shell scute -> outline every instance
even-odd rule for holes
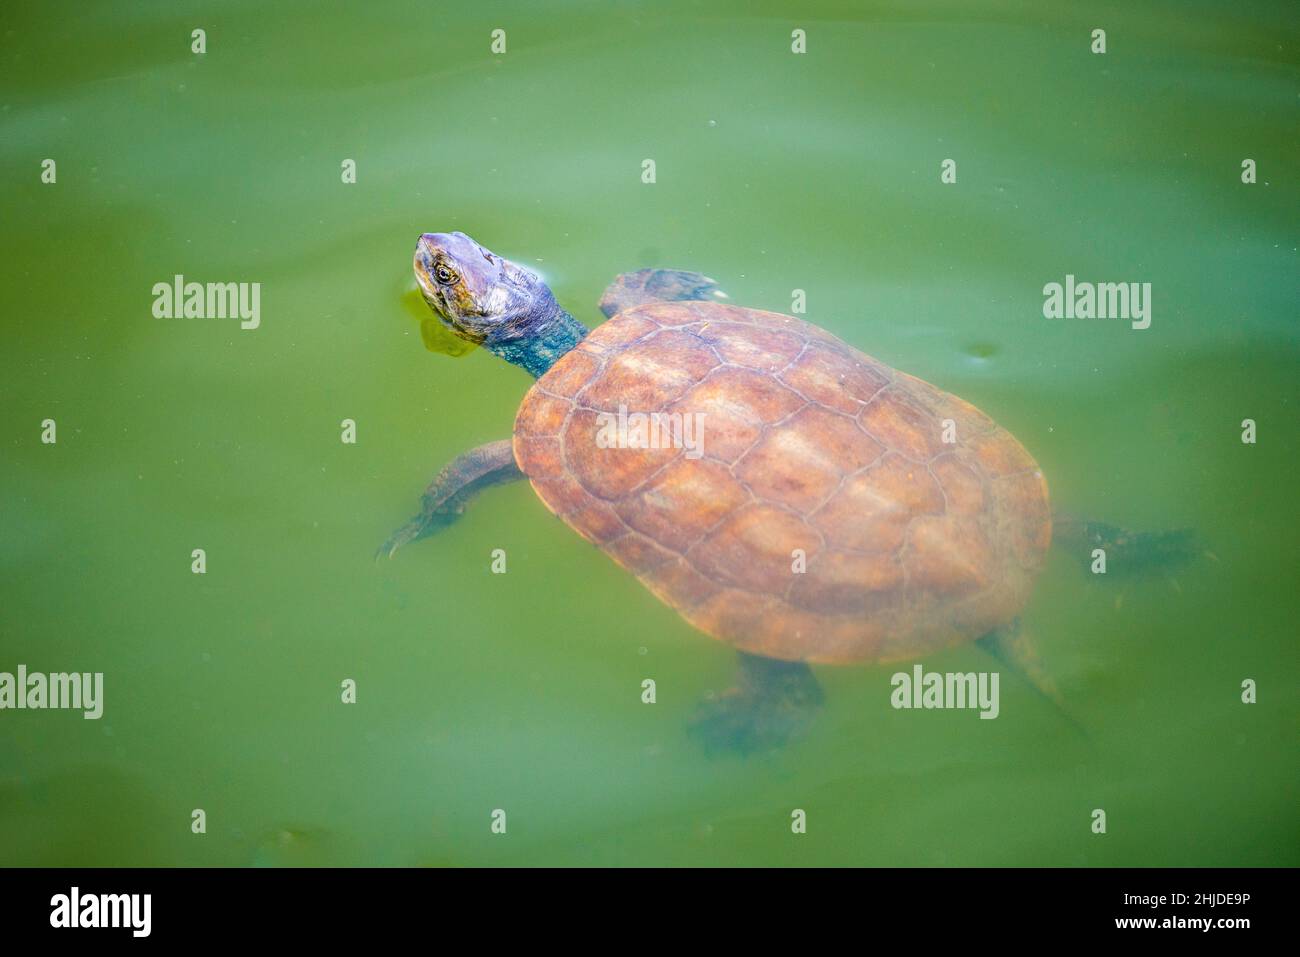
[[[720,364],[718,358],[691,334],[675,330],[661,330],[607,357],[600,374],[577,394],[580,405],[604,411],[617,411],[621,405],[629,410],[648,413],[663,410]]]
[[[618,505],[618,513],[626,524],[681,554],[707,534],[715,525],[750,499],[745,490],[730,479],[726,467],[718,462],[692,459],[683,455],[650,480],[641,495],[625,497]]]
[[[681,454],[677,448],[618,447],[616,430],[600,418],[601,412],[579,407],[570,416],[562,437],[565,453],[565,465],[581,486],[596,497],[609,501],[619,500],[630,493]],[[524,466],[525,473],[531,475],[529,468]],[[610,437],[605,440],[600,439],[602,434]]]
[[[904,569],[897,553],[866,554],[831,548],[817,555],[805,574],[793,579],[789,593],[790,602],[806,610],[841,615],[865,615],[896,603],[905,581]]]
[[[883,456],[879,462],[848,478],[838,493],[814,514],[812,522],[832,545],[860,552],[897,552],[903,547],[909,523],[917,516],[942,514],[945,507],[943,492],[932,474],[892,452]]]
[[[781,387],[774,388],[771,377],[745,368],[725,367],[714,371],[668,408],[671,413],[701,415],[704,426],[702,447],[704,454],[729,464],[733,463],[755,444],[763,432],[765,426],[791,415],[804,405],[804,401],[792,392]]]
[[[802,519],[788,510],[760,502],[745,505],[728,516],[688,553],[687,557],[697,569],[720,583],[731,584],[758,594],[783,593],[791,581],[792,559],[796,549],[811,557],[820,547],[820,536]]]
[[[889,384],[889,379],[875,362],[864,363],[824,342],[810,342],[807,347],[778,378],[809,400],[850,415],[856,415],[868,401]]]
[[[864,407],[858,417],[862,427],[882,444],[918,462],[926,462],[950,447],[942,441],[943,422],[929,414],[914,401],[904,389],[891,387],[883,390]]]
[[[705,323],[700,323],[695,333],[701,340],[711,346],[723,361],[730,364],[771,373],[781,370],[797,357],[805,345],[803,338],[787,330],[772,328],[755,329],[734,323]]]

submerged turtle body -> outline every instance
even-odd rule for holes
[[[785,660],[833,663],[870,662],[917,657],[963,641],[977,639],[1012,621],[1025,604],[1052,534],[1046,483],[1036,463],[1014,437],[965,401],[879,362],[816,327],[791,317],[711,302],[655,302],[628,309],[595,329],[540,376],[523,401],[514,425],[513,456],[547,507],[608,554],[699,630],[753,654]],[[598,438],[620,414],[701,415],[698,447],[612,447]],[[686,418],[661,420],[661,435]]]
[[[1019,618],[1053,537],[1081,558],[1105,548],[1112,570],[1167,567],[1196,555],[1191,529],[1146,533],[1077,518],[1053,521],[1043,475],[1014,437],[968,403],[851,348],[823,330],[791,317],[719,304],[719,284],[701,273],[656,267],[622,274],[606,289],[599,308],[610,320],[591,332],[563,308],[539,276],[457,232],[421,234],[412,260],[417,284],[438,328],[524,370],[536,380],[518,411],[513,436],[467,449],[438,472],[422,496],[420,511],[391,534],[377,552],[381,557],[448,527],[484,489],[527,477],[545,504],[699,629],[738,648],[736,682],[698,705],[689,729],[708,750],[745,753],[777,746],[806,732],[825,698],[808,662],[838,664],[913,659],[971,639],[1069,715]]]

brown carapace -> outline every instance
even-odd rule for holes
[[[752,654],[794,661],[842,663],[911,659],[988,634],[1013,621],[1025,604],[1051,539],[1051,512],[1043,473],[1018,441],[973,405],[855,350],[824,330],[792,317],[712,302],[684,301],[635,305],[594,330],[535,382],[518,411],[513,438],[514,459],[548,508],[609,555],[701,631]],[[620,413],[700,416],[697,447],[612,447],[598,440],[603,422]]]

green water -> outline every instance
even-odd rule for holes
[[[1297,854],[1297,272],[1299,20],[1293,3],[998,3],[438,3],[6,3],[0,13],[0,275],[3,281],[0,670],[103,671],[106,709],[98,722],[67,711],[0,711],[0,864],[515,864],[1296,865]],[[1140,529],[1195,525],[1211,554],[1167,576],[1100,577],[1056,550],[1023,617],[1088,741],[1015,677],[1004,675],[1000,719],[890,708],[890,667],[819,668],[829,706],[807,739],[766,757],[707,759],[683,731],[697,700],[731,680],[731,652],[698,634],[543,508],[526,484],[493,490],[452,529],[377,566],[371,552],[409,514],[434,471],[468,446],[507,436],[528,378],[480,350],[458,359],[428,353],[404,303],[416,235],[454,228],[543,273],[569,311],[593,325],[600,291],[617,272],[659,263],[707,272],[743,304],[789,312],[793,288],[807,291],[808,317],[862,350],[968,398],[1012,430],[1041,462],[1059,506]],[[1070,273],[1083,280],[1152,282],[1153,325],[1042,318],[1042,287]],[[153,318],[151,287],[179,273],[195,281],[262,282],[260,329],[225,320]],[[931,671],[989,670],[991,662],[973,645],[925,660]],[[1089,52],[1092,28],[1107,29],[1107,53]],[[508,574],[489,573],[494,548],[507,551]],[[807,30],[807,54],[790,52],[792,29]],[[791,834],[792,809],[808,812],[807,834]],[[1258,682],[1258,704],[1240,702],[1242,680]],[[192,549],[206,549],[207,574],[191,574]],[[342,419],[357,421],[357,444],[340,442]],[[1257,161],[1258,183],[1241,183],[1242,159]],[[657,680],[657,704],[640,703],[645,677]],[[343,679],[357,681],[357,704],[340,703]],[[1107,834],[1091,833],[1092,809],[1107,811]],[[1242,419],[1257,421],[1258,443],[1242,444]],[[958,161],[956,184],[939,182],[945,158]],[[507,834],[490,833],[495,808],[507,810]],[[41,183],[42,159],[57,160],[57,182]],[[40,442],[45,418],[57,421],[57,445]],[[191,834],[192,809],[206,811],[207,833]],[[496,27],[507,30],[506,54],[488,49]],[[196,27],[207,30],[207,53],[189,50]],[[341,183],[343,160],[356,160],[357,183]]]

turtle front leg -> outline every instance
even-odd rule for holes
[[[709,754],[727,751],[743,754],[774,749],[807,731],[824,703],[824,695],[809,666],[801,662],[788,662],[740,652],[737,685],[727,691],[702,701],[689,725],[689,731]]]
[[[500,440],[477,447],[459,456],[438,473],[422,496],[422,511],[394,532],[377,551],[376,558],[391,557],[401,546],[428,536],[444,528],[461,515],[471,500],[488,487],[525,477],[515,461],[511,440]]]
[[[602,295],[599,306],[607,319],[635,306],[653,302],[693,301],[713,301],[727,298],[714,280],[699,273],[672,269],[643,269],[635,272],[620,274]]]

